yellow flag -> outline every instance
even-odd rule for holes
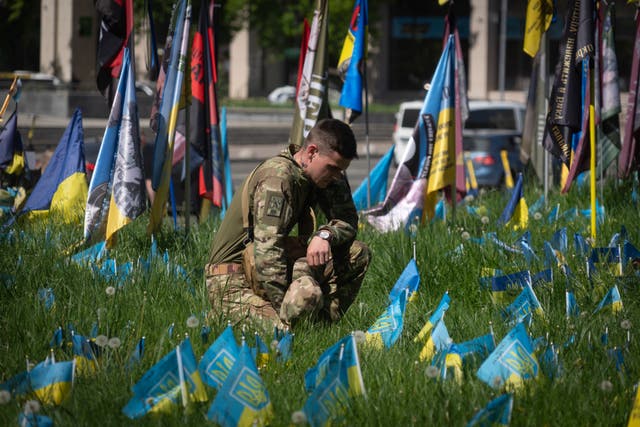
[[[534,58],[540,48],[540,40],[542,35],[549,27],[552,19],[553,11],[553,4],[552,0],[529,0],[527,7],[525,27],[524,42],[523,48],[524,52]]]

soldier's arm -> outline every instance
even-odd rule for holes
[[[345,177],[333,183],[323,190],[319,191],[318,198],[318,205],[327,218],[328,223],[318,228],[328,230],[331,234],[331,244],[337,246],[353,241],[356,236],[358,225],[358,215],[351,194],[351,190],[347,180]]]
[[[254,254],[257,280],[266,292],[267,297],[272,303],[277,312],[278,311],[287,288],[287,266],[285,250],[285,242],[292,214],[290,195],[286,188],[286,181],[277,176],[269,176],[258,182],[253,196],[254,246]]]

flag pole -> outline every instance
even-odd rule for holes
[[[367,69],[366,58],[366,54],[363,63],[363,80],[365,103],[364,116],[365,114],[365,137],[366,145],[367,167],[367,208],[370,209],[371,207],[371,161],[370,152],[369,129],[369,119],[368,96]],[[365,32],[366,35],[366,29]]]
[[[8,107],[10,99],[14,94],[16,90],[18,76],[16,75],[15,74],[11,85],[0,110],[0,123],[4,122],[3,121],[3,117]]]

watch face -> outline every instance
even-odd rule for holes
[[[318,232],[318,236],[323,239],[326,240],[328,240],[329,239],[331,235],[329,231],[325,230],[321,230]]]

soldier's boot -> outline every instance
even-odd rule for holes
[[[323,303],[323,294],[320,286],[317,281],[310,276],[304,276],[298,278],[291,283],[283,298],[280,310],[280,319],[285,324],[291,326],[302,319],[308,317],[313,318],[321,308]]]

